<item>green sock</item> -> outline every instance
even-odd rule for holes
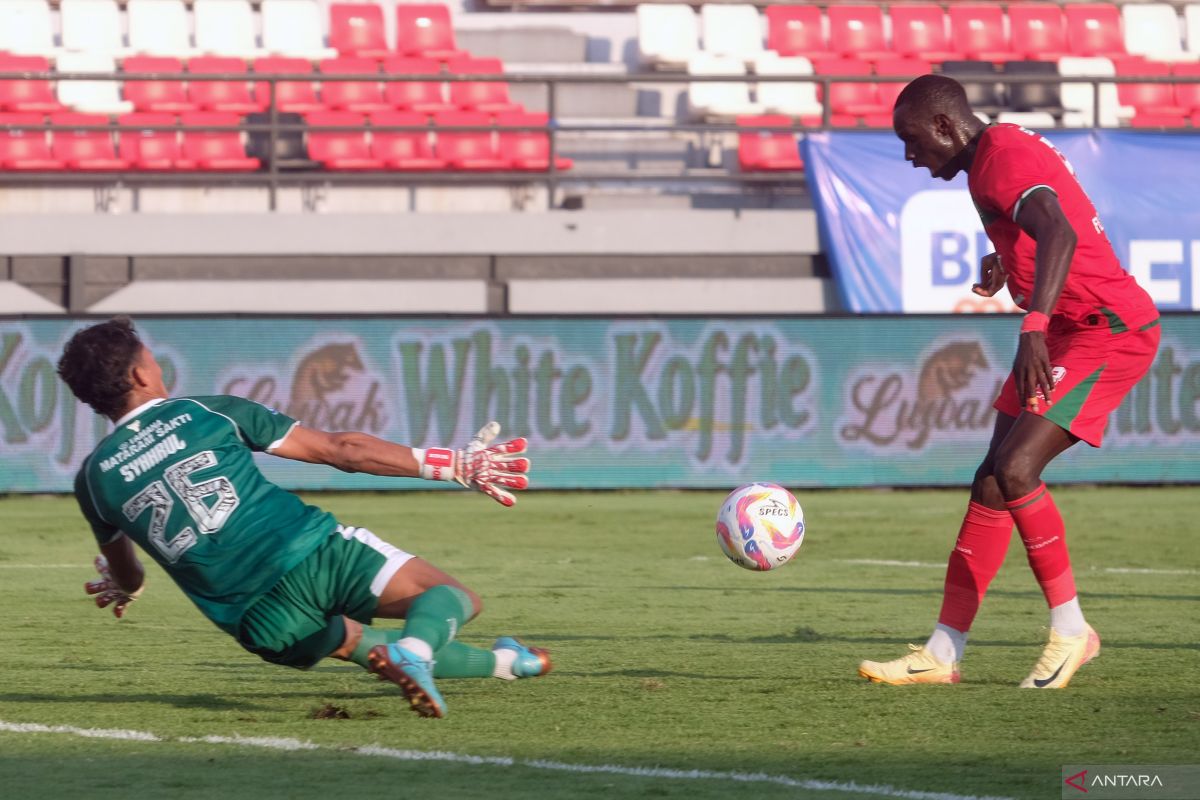
[[[377,645],[385,645],[396,641],[402,637],[402,631],[394,630],[384,630],[376,629],[363,625],[362,630],[362,638],[349,657],[349,660],[365,668],[369,668],[367,657],[370,650]]]
[[[455,637],[457,632],[474,611],[468,593],[449,585],[440,585],[429,589],[414,599],[409,608],[402,638],[413,637],[428,644],[432,652],[436,653]]]
[[[434,654],[435,663],[434,672],[435,678],[475,678],[492,677],[494,673],[496,658],[492,651],[452,640]]]

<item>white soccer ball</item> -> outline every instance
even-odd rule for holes
[[[738,487],[725,498],[717,514],[716,531],[719,545],[729,559],[743,568],[758,571],[772,570],[785,564],[793,558],[803,542],[805,526],[802,508],[794,496],[781,486],[771,483],[754,483]]]

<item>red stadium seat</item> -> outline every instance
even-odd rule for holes
[[[509,161],[512,168],[523,171],[545,171],[549,170],[550,133],[532,130],[520,131],[511,131],[499,130],[499,151],[502,157]],[[520,111],[499,113],[495,118],[498,126],[534,126],[549,127],[549,114]],[[573,165],[573,160],[557,155],[554,162],[556,171],[569,170]]]
[[[45,171],[60,170],[65,168],[65,163],[52,155],[44,130],[0,130],[0,170]],[[44,125],[44,117],[41,113],[21,112],[0,113],[0,125]]]
[[[457,48],[447,6],[438,4],[420,4],[398,3],[396,7],[396,50],[400,55],[427,57],[442,61],[470,56],[468,52]]]
[[[343,56],[382,59],[391,54],[386,42],[385,27],[382,7],[376,3],[333,3],[330,7],[330,44]]]
[[[196,106],[205,111],[244,114],[263,110],[265,103],[252,97],[249,83],[245,80],[235,80],[217,81],[190,81],[188,88],[189,97]],[[190,58],[187,70],[194,75],[213,74],[245,74],[247,70],[245,61],[238,57],[216,56]]]
[[[332,81],[321,83],[321,96],[326,108],[364,113],[389,110],[392,106],[385,100],[380,83],[375,81]],[[329,75],[368,75],[378,72],[378,64],[369,58],[347,58],[325,59],[320,62],[320,72]]]
[[[247,157],[240,131],[194,131],[184,130],[182,150],[184,158],[197,164],[200,169],[219,171],[248,171],[258,169],[260,165],[259,158]],[[183,126],[235,126],[241,122],[237,114],[216,112],[192,112],[180,116]]]
[[[308,131],[309,157],[322,163],[328,170],[375,170],[384,168],[384,161],[372,155],[369,149],[365,129],[354,131]],[[311,126],[325,126],[364,127],[366,118],[360,113],[344,111],[321,111],[306,115],[306,122]]]
[[[1175,88],[1175,100],[1176,104],[1193,112],[1200,111],[1200,83],[1176,83]],[[1200,78],[1200,62],[1179,62],[1173,65],[1173,74],[1181,77]]]
[[[64,162],[69,169],[84,171],[106,171],[127,169],[131,166],[128,161],[117,156],[111,130],[53,130],[51,151],[54,157]],[[109,119],[106,115],[74,112],[58,112],[50,116],[52,126],[63,126],[84,125],[89,126],[108,125]]]
[[[188,99],[185,85],[182,80],[126,80],[123,85],[124,98],[133,103],[135,109],[139,111],[174,113],[196,110],[196,105]],[[180,59],[172,57],[142,56],[133,56],[125,59],[122,66],[125,73],[148,73],[183,74],[183,65]]]
[[[1070,53],[1067,43],[1065,21],[1062,10],[1058,5],[1043,2],[1013,3],[1008,6],[1008,14],[1011,30],[1011,47],[1025,59],[1034,60],[1056,61]]]
[[[830,52],[829,45],[824,33],[821,11],[817,6],[779,5],[767,6],[765,13],[768,25],[767,48],[786,56],[804,56],[813,61],[823,58],[836,57],[836,53]]]
[[[740,131],[738,135],[738,160],[740,169],[745,172],[768,171],[800,171],[805,167],[799,154],[798,141],[795,133],[788,131]],[[760,126],[787,127],[792,125],[792,119],[785,115],[755,115],[736,117],[736,124],[741,127],[756,127]]]
[[[370,149],[370,155],[383,163],[386,168],[409,171],[425,171],[446,169],[447,161],[434,155],[427,115],[411,111],[387,111],[371,114],[372,133]],[[415,126],[425,126],[425,131],[383,131],[377,129],[382,126]]]
[[[313,81],[276,81],[275,86],[275,103],[279,112],[302,113],[323,110],[326,106],[318,99]],[[311,74],[313,70],[310,62],[306,59],[293,57],[260,57],[253,62],[254,72],[261,75],[304,74]],[[270,84],[264,81],[255,83],[255,98],[264,104],[264,109],[269,109],[271,96]]]
[[[443,99],[443,83],[440,79],[433,81],[395,81],[384,83],[384,96],[393,107],[428,114],[454,110],[455,106]],[[384,73],[396,75],[441,75],[441,62],[431,59],[396,56],[385,61],[383,65]]]
[[[1073,4],[1064,7],[1067,37],[1067,41],[1071,54],[1079,56],[1119,57],[1126,54],[1120,12],[1117,6],[1105,4]]]
[[[1133,107],[1139,115],[1145,114],[1160,115],[1185,115],[1187,109],[1176,104],[1174,86],[1168,83],[1144,84],[1123,83],[1117,85],[1118,100],[1121,105]],[[1165,77],[1170,75],[1170,65],[1160,62],[1127,59],[1115,62],[1117,75],[1123,77]]]
[[[957,52],[949,38],[946,14],[939,5],[915,5],[892,5],[889,11],[893,29],[893,50],[897,55],[918,57],[933,62],[939,62],[957,57]]]
[[[508,169],[509,165],[494,146],[491,131],[447,131],[440,129],[446,126],[490,126],[490,118],[488,114],[476,111],[453,111],[438,113],[434,118],[437,134],[437,153],[455,169],[477,171],[492,171]]]
[[[838,115],[862,116],[867,114],[890,113],[891,107],[885,108],[878,95],[877,85],[873,82],[837,83],[831,83],[829,101],[833,114]],[[856,59],[828,59],[814,64],[814,70],[817,75],[866,76],[871,75],[871,68],[868,62]],[[845,124],[845,120],[839,120],[840,124]]]
[[[50,113],[61,110],[62,106],[57,100],[50,82],[46,80],[10,80],[0,82],[0,108],[8,111]],[[49,60],[41,56],[19,56],[0,53],[0,72],[52,72]]]
[[[932,65],[926,60],[919,58],[892,58],[879,60],[876,64],[876,74],[883,76],[893,76],[913,78],[929,73]],[[899,82],[895,83],[878,83],[878,96],[880,105],[887,110],[888,122],[886,127],[891,127],[890,115],[896,99],[906,84]]]
[[[177,119],[173,114],[148,112],[136,112],[118,116],[118,124],[121,129],[118,134],[120,157],[128,161],[134,169],[158,171],[196,169],[196,164],[183,158],[177,130],[148,130],[141,127],[177,126]]]
[[[999,62],[1018,59],[1020,54],[1014,53],[1005,30],[1003,12],[999,5],[964,4],[949,6],[951,38],[962,59]]]
[[[884,35],[882,11],[879,5],[838,5],[828,7],[827,14],[830,25],[830,49],[838,54],[868,60],[888,57],[895,54],[888,48]]]
[[[450,81],[450,100],[452,105],[464,110],[477,110],[492,114],[520,110],[522,106],[511,101],[509,95],[508,84],[500,82]],[[449,73],[459,75],[474,74],[497,75],[502,74],[503,70],[501,60],[494,58],[469,58],[451,60],[447,65]]]
[[[1138,111],[1130,121],[1131,127],[1143,129],[1150,128],[1179,128],[1187,126],[1188,118],[1186,114],[1181,114],[1158,112],[1144,112]]]

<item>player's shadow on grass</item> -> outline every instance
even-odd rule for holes
[[[10,702],[45,703],[106,703],[110,704],[155,703],[168,705],[178,708],[201,708],[210,710],[265,711],[275,710],[273,705],[242,702],[229,697],[210,694],[185,695],[144,693],[140,694],[125,694],[113,693],[86,695],[56,695],[25,693],[0,694],[0,703]]]

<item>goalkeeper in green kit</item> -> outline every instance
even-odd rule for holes
[[[493,444],[500,425],[489,422],[463,450],[410,448],[357,432],[329,433],[305,428],[295,420],[251,401],[231,396],[168,397],[161,369],[127,318],[116,318],[78,331],[65,346],[57,371],[76,396],[116,426],[84,462],[75,480],[75,496],[100,545],[96,565],[101,578],[85,586],[101,608],[110,606],[119,618],[144,589],[144,573],[133,546],[135,542],[166,571],[205,616],[251,652],[272,663],[305,669],[328,657],[352,661],[399,686],[419,716],[445,717],[447,707],[433,679],[493,676],[509,680],[543,675],[552,668],[546,651],[503,636],[488,650],[454,641],[458,629],[482,610],[479,597],[445,572],[362,529],[340,524],[333,516],[267,481],[252,460],[253,451],[353,472],[454,482],[482,491],[507,507],[516,502],[508,490],[528,488],[525,439]],[[375,618],[404,619],[402,630],[368,625]]]

